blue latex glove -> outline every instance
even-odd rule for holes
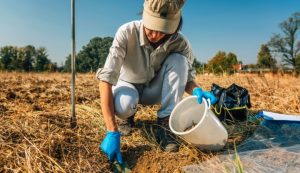
[[[100,146],[101,150],[108,156],[109,161],[114,162],[115,159],[115,157],[119,164],[123,164],[122,156],[120,150],[120,132],[115,132],[107,131],[106,136],[103,140]]]
[[[195,88],[194,87],[192,95],[197,96],[198,100],[199,105],[200,104],[202,103],[202,100],[203,96],[206,100],[209,99],[210,99],[210,101],[212,105],[216,103],[217,100],[213,93],[205,91],[204,91],[199,87]]]

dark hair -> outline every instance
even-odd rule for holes
[[[177,32],[181,31],[183,24],[183,19],[181,15],[180,19],[179,24],[175,32],[175,33],[179,33]]]
[[[167,35],[167,37],[171,37],[172,35],[173,38],[177,37],[179,31],[181,31],[183,24],[183,19],[181,15],[180,18],[179,24],[175,32],[172,34]]]

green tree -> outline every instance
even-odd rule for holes
[[[9,71],[18,69],[18,65],[17,67],[16,64],[18,53],[18,49],[17,47],[9,46],[4,46],[6,47],[2,47],[0,51],[0,62],[1,60],[3,70],[7,70]]]
[[[0,51],[0,59],[1,65],[3,70],[9,70],[9,66],[10,66],[12,60],[11,58],[11,54],[13,47],[11,46],[4,46],[6,47],[2,47]]]
[[[4,68],[4,66],[0,60],[0,68],[1,72],[2,70],[6,70]]]
[[[51,60],[50,62],[47,66],[47,71],[52,72],[56,71],[60,71],[59,67],[58,67],[57,63],[51,63]]]
[[[208,63],[208,67],[209,71],[217,74],[222,73],[232,73],[234,70],[234,65],[238,64],[237,56],[233,53],[229,52],[227,55],[226,52],[219,51]]]
[[[219,51],[211,60],[209,60],[208,64],[208,68],[210,72],[218,74],[220,73],[224,73],[226,72],[225,69],[226,52]]]
[[[296,69],[297,73],[300,73],[300,54],[298,54],[296,58]]]
[[[249,64],[247,65],[249,69],[255,69],[256,71],[257,67],[257,64]]]
[[[205,67],[205,64],[200,62],[195,58],[193,63],[193,67],[195,68],[197,74],[199,74],[203,72]]]
[[[31,45],[27,45],[27,46],[23,48],[19,48],[19,52],[18,54],[20,61],[21,65],[21,69],[20,70],[28,72],[33,70],[32,64],[35,54],[35,47]]]
[[[229,52],[226,57],[225,62],[225,68],[228,74],[229,73],[233,73],[234,71],[234,65],[237,65],[238,63],[237,57],[234,53],[230,52]]]
[[[35,53],[35,57],[33,65],[35,71],[40,72],[47,70],[49,70],[49,66],[51,63],[51,62],[48,58],[48,56],[47,51],[45,47],[39,47],[41,48],[37,48]]]
[[[63,67],[63,72],[71,72],[71,55],[69,55],[66,57],[65,64]],[[77,65],[75,66],[76,70],[76,72],[78,68]]]
[[[257,61],[257,66],[260,68],[267,68],[272,69],[276,68],[276,63],[277,63],[276,59],[274,59],[271,55],[270,51],[267,45],[263,44],[262,43],[260,50],[259,54],[258,52]]]
[[[82,50],[77,54],[76,59],[76,71],[80,72],[84,72],[95,71],[100,67],[103,67],[109,52],[109,48],[111,47],[113,39],[112,37],[106,37],[102,38],[100,37],[96,37],[92,39],[91,39],[89,43],[87,45],[83,46]],[[70,71],[71,61],[71,56],[69,55],[66,60],[65,63],[64,71]]]
[[[273,35],[271,39],[268,44],[269,48],[270,47],[271,51],[278,53],[282,55],[282,61],[283,61],[285,65],[289,65],[293,67],[295,70],[296,64],[296,58],[299,53],[300,49],[300,41],[297,41],[297,33],[300,27],[300,12],[296,12],[298,13],[295,13],[285,21],[284,21],[279,25],[281,30],[283,33],[283,35],[277,34]]]
[[[1,68],[2,70],[6,70],[13,71],[11,70],[28,72],[34,70],[39,72],[47,70],[48,71],[54,71],[58,68],[56,63],[51,63],[51,62],[48,58],[47,52],[46,48],[42,47],[37,49],[34,46],[30,45],[26,45],[28,46],[17,48],[19,47],[8,46],[2,47],[0,51],[0,60]]]

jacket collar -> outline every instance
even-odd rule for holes
[[[144,28],[142,20],[139,28],[139,32],[140,46],[150,46],[150,44],[146,37],[145,33],[144,32]]]

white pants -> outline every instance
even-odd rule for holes
[[[160,103],[161,105],[160,109],[158,110],[157,115],[160,119],[170,115],[173,109],[178,102],[182,99],[187,81],[188,73],[188,65],[187,58],[182,55],[177,53],[173,53],[168,56],[162,66],[159,72],[149,84],[150,85],[140,84],[134,84],[119,80],[116,86],[113,86],[113,91],[115,110],[116,115],[121,119],[125,119],[135,114],[137,110],[137,104],[151,105]]]

